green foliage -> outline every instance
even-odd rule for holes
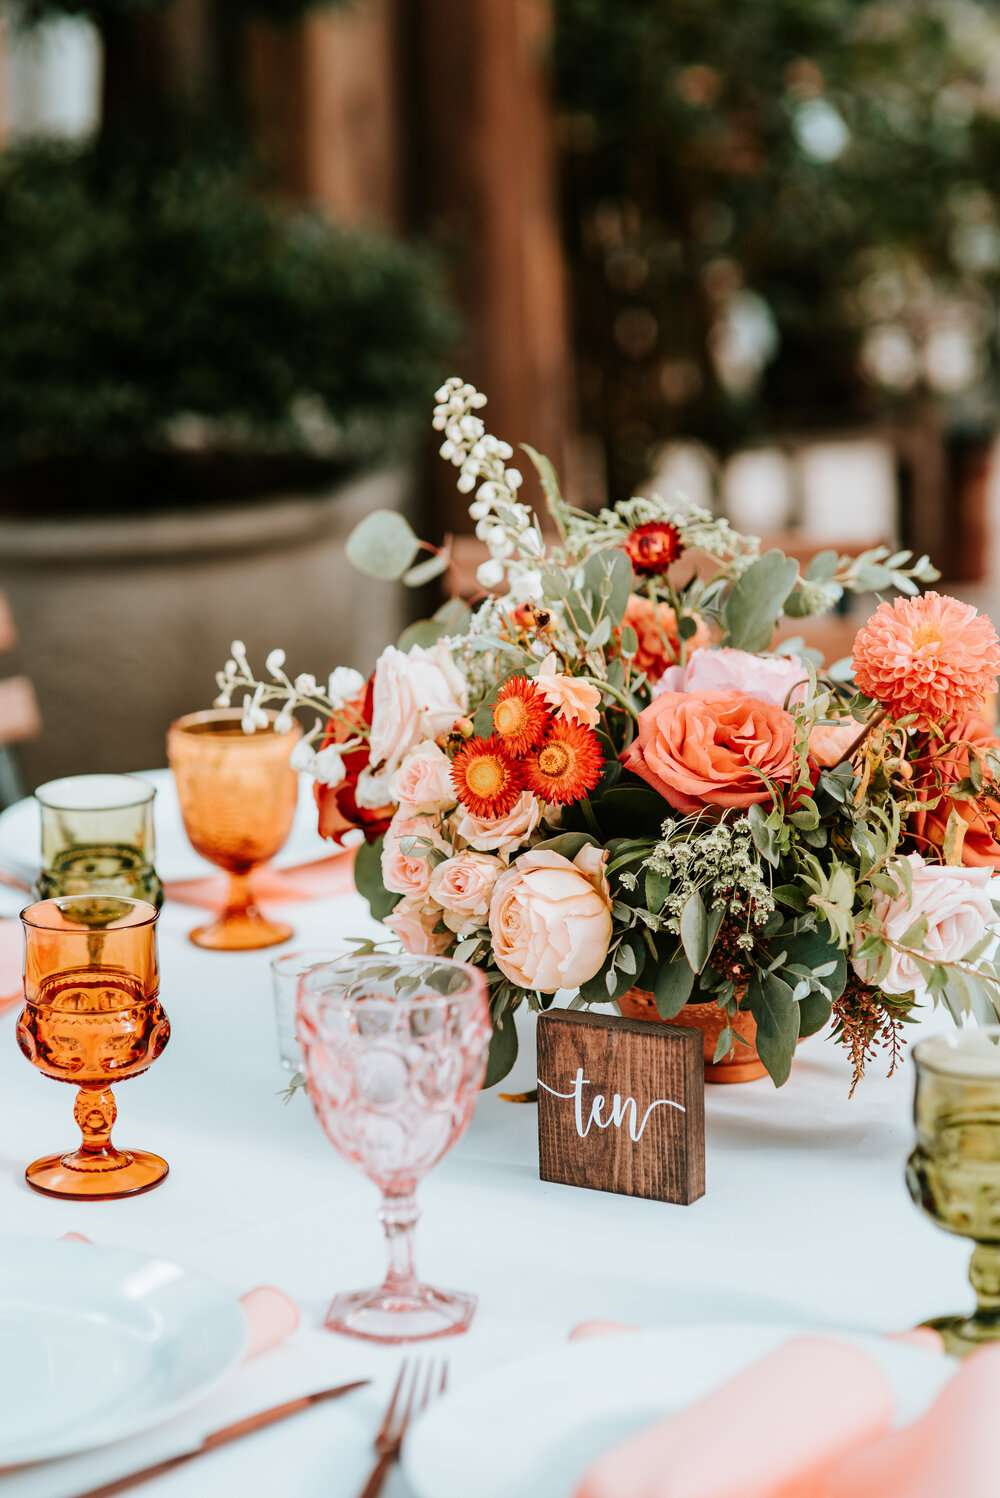
[[[734,585],[725,603],[724,612],[727,645],[751,652],[765,651],[769,649],[786,600],[798,578],[798,564],[777,550],[767,552],[754,562]]]
[[[318,215],[284,214],[257,199],[245,175],[216,163],[131,160],[89,147],[26,145],[0,156],[0,473],[41,471],[81,459],[114,467],[143,452],[158,454],[175,447],[182,429],[213,450],[296,452],[340,461],[373,455],[406,433],[439,373],[452,324],[434,267],[419,254],[380,235],[340,230]]]
[[[348,537],[345,548],[348,559],[356,569],[371,577],[387,580],[399,580],[411,567],[420,549],[420,542],[405,517],[398,512],[378,509],[363,518]]]
[[[381,857],[384,838],[379,837],[375,842],[362,844],[357,851],[354,868],[354,877],[357,890],[368,903],[373,920],[381,920],[390,913],[398,902],[399,896],[388,892],[383,885],[381,870]]]

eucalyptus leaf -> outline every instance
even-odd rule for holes
[[[382,879],[381,858],[384,838],[380,837],[373,843],[362,843],[357,852],[354,867],[354,877],[357,890],[367,901],[374,920],[381,920],[393,910],[400,897],[386,890]]]
[[[757,1048],[763,1063],[776,1086],[782,1086],[789,1076],[796,1043],[799,1037],[800,1007],[794,1000],[790,986],[773,973],[752,978],[748,993],[748,1005],[757,1023]]]
[[[424,560],[407,569],[403,574],[401,580],[406,586],[416,588],[424,585],[446,572],[451,563],[451,557],[449,551],[444,550],[431,555]]]
[[[494,1029],[489,1051],[484,1087],[492,1087],[510,1072],[517,1058],[518,1050],[518,1040],[514,1013],[508,1009],[499,1021],[494,1020]]]
[[[394,511],[380,509],[372,512],[361,520],[348,537],[345,546],[346,555],[354,567],[371,577],[387,580],[398,580],[412,566],[420,548],[420,543],[405,517]]]
[[[653,990],[657,1011],[661,1018],[668,1019],[676,1016],[689,1000],[694,988],[696,976],[683,955],[679,954],[670,961],[662,965],[657,974]]]
[[[752,652],[765,651],[769,648],[785,602],[798,578],[798,563],[777,549],[765,553],[739,578],[729,595],[724,610],[728,646]]]

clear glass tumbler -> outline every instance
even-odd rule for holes
[[[41,870],[34,888],[38,898],[92,894],[116,895],[145,900],[159,907],[163,899],[163,888],[155,868],[155,833],[153,811],[156,788],[137,776],[122,774],[94,774],[64,777],[39,786],[34,794],[40,808]]]

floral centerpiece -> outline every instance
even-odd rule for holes
[[[221,704],[242,697],[247,732],[266,722],[264,706],[279,704],[278,729],[304,709],[316,718],[297,753],[314,776],[322,834],[359,839],[355,879],[374,911],[408,951],[446,954],[480,965],[488,976],[494,1029],[488,1083],[505,1076],[516,1056],[515,1008],[624,1003],[638,991],[663,1020],[712,1014],[715,1062],[752,1044],[776,1085],[787,1079],[797,1040],[826,1027],[849,1051],[855,1082],[880,1047],[895,1066],[904,1023],[924,1004],[943,1002],[957,1019],[993,1020],[999,1006],[989,881],[1000,860],[1000,746],[983,716],[1000,668],[1000,642],[989,619],[957,600],[919,590],[937,576],[927,559],[880,547],[853,558],[822,551],[806,568],[700,508],[655,497],[631,499],[592,515],[567,504],[548,460],[526,447],[549,506],[548,534],[523,499],[512,447],[486,432],[482,393],[454,378],[438,391],[433,421],[489,556],[478,570],[479,597],[451,601],[384,650],[370,679],[338,666],[322,688],[311,674],[288,675],[282,651],[273,651],[259,680],[238,641],[218,680]],[[419,542],[402,516],[380,511],[366,518],[348,542],[351,559],[367,573],[419,584],[448,567],[447,552]],[[774,646],[779,622],[829,610],[850,590],[900,593],[880,605],[856,637],[853,660],[829,668],[797,640]]]

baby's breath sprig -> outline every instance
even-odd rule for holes
[[[660,913],[665,929],[679,935],[681,914],[692,893],[699,892],[708,910],[720,910],[732,922],[745,926],[735,942],[741,949],[750,950],[755,942],[750,927],[764,925],[776,908],[766,870],[754,844],[750,822],[745,816],[732,820],[724,820],[706,828],[702,823],[669,819],[663,823],[662,836],[642,866],[670,879],[670,888]]]

